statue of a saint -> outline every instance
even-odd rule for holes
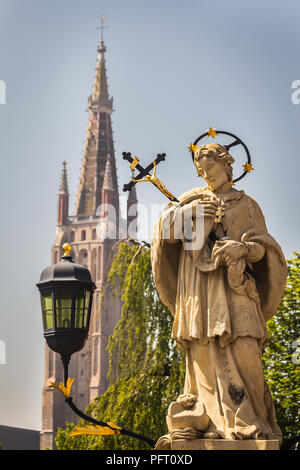
[[[281,248],[268,232],[261,209],[256,202],[242,191],[236,190],[232,184],[232,165],[235,161],[226,148],[218,144],[210,144],[196,149],[194,161],[198,173],[206,182],[208,186],[195,188],[180,196],[179,202],[170,202],[158,222],[151,246],[152,265],[156,287],[162,302],[169,308],[174,318],[172,337],[184,348],[186,355],[186,372],[184,392],[169,408],[167,419],[170,439],[183,438],[232,439],[275,439],[281,442],[281,432],[276,422],[274,407],[271,394],[263,376],[261,354],[268,341],[266,321],[275,314],[284,292],[287,273],[287,267]],[[177,236],[175,227],[180,225],[184,214],[191,214],[198,205],[202,206],[203,213],[201,229],[204,234],[202,244],[194,249],[188,244],[184,234]],[[169,238],[163,237],[165,220],[170,224]]]

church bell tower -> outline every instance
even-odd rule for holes
[[[109,96],[106,73],[105,58],[106,49],[102,39],[98,48],[98,60],[92,93],[88,100],[89,119],[74,215],[69,217],[69,197],[66,162],[64,162],[58,195],[58,212],[56,238],[52,247],[52,263],[57,263],[62,255],[62,245],[67,242],[71,244],[73,260],[87,266],[96,285],[89,337],[83,350],[72,356],[69,368],[69,377],[77,377],[72,388],[72,395],[77,406],[84,410],[91,401],[105,392],[108,386],[107,376],[109,359],[106,349],[109,337],[120,318],[122,305],[120,299],[112,299],[108,289],[103,299],[101,295],[112,260],[112,249],[119,238],[124,238],[124,233],[120,236],[120,226],[124,227],[125,223],[120,216],[119,196],[111,118],[113,110],[113,99]],[[63,374],[60,357],[46,346],[45,355],[45,382],[43,392],[42,426],[41,437],[41,449],[55,449],[55,439],[57,428],[65,426],[66,421],[77,423],[78,419],[55,391],[45,389],[50,382],[60,383]],[[105,217],[108,203],[113,213],[114,235],[105,238],[101,229]]]

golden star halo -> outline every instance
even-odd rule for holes
[[[197,149],[197,145],[195,145],[191,143],[187,148],[189,149],[189,152],[195,152]]]
[[[247,163],[243,165],[244,170],[248,172],[249,173],[254,170],[253,166],[252,164],[247,162]]]
[[[211,138],[215,138],[218,134],[217,130],[210,127],[209,130],[206,131],[208,136],[213,137]]]

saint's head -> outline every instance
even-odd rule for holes
[[[232,164],[235,160],[228,152],[226,148],[218,144],[208,144],[197,149],[194,154],[194,162],[198,175],[202,177],[213,191],[218,190],[223,185],[232,181]]]

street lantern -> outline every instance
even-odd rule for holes
[[[50,349],[60,354],[64,369],[64,384],[50,383],[46,389],[56,388],[63,394],[66,402],[75,414],[86,421],[93,424],[92,428],[77,429],[72,435],[83,434],[101,435],[122,434],[133,437],[148,443],[151,447],[155,447],[155,441],[149,438],[113,424],[98,420],[82,412],[74,403],[70,393],[72,384],[75,379],[68,378],[68,365],[72,354],[78,352],[83,348],[88,336],[92,304],[93,293],[96,287],[91,278],[90,272],[85,266],[74,263],[70,255],[71,247],[68,243],[63,245],[64,254],[59,263],[48,267],[43,270],[39,281],[36,285],[40,291],[44,332],[44,336]]]
[[[58,264],[52,265],[44,269],[41,275],[40,280],[37,284],[41,295],[41,301],[44,332],[44,336],[50,349],[61,355],[65,371],[72,354],[79,351],[83,348],[88,336],[92,303],[93,293],[96,286],[92,280],[89,270],[85,266],[74,263],[70,254],[71,247],[68,243],[63,245],[64,254]]]

